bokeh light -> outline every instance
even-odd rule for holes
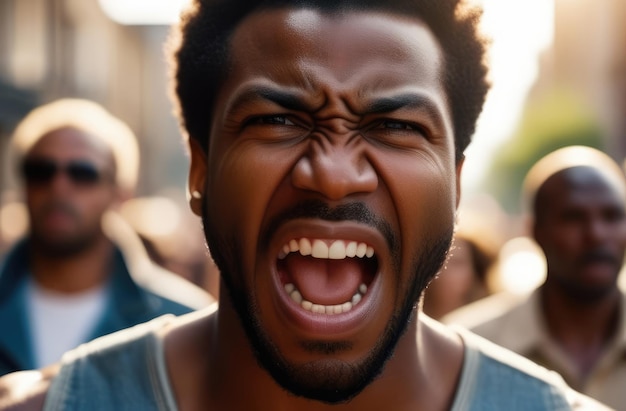
[[[545,280],[546,274],[546,267],[545,258],[541,250],[537,244],[528,237],[516,237],[506,242],[501,249],[500,254],[500,273],[502,286],[505,290],[514,294],[525,294],[530,292],[539,286]]]
[[[110,19],[120,24],[127,25],[168,25],[177,22],[181,11],[185,7],[190,3],[190,0],[98,0],[100,7]]]

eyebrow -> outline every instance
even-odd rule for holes
[[[266,100],[274,103],[289,110],[302,111],[306,111],[310,108],[297,93],[291,92],[284,90],[278,90],[274,88],[263,86],[254,86],[243,89],[244,90],[236,95],[230,102],[226,111],[227,115],[235,111],[240,107],[253,102],[261,100]]]
[[[434,101],[424,94],[416,93],[404,93],[393,96],[376,98],[366,104],[362,114],[375,114],[388,113],[402,109],[418,109],[423,110],[435,121],[442,125],[445,123],[441,111]],[[301,111],[305,111],[313,109],[302,98],[298,93],[287,91],[265,86],[256,85],[244,89],[233,98],[226,111],[227,115],[235,111],[240,107],[246,104],[261,100],[266,100],[274,103],[289,110]]]
[[[441,124],[444,123],[442,114],[439,108],[433,100],[422,94],[414,93],[405,93],[389,97],[384,97],[375,99],[366,106],[365,113],[370,114],[376,114],[387,113],[403,109],[418,109],[426,111],[427,114]]]

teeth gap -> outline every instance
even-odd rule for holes
[[[361,283],[358,289],[352,297],[350,301],[347,301],[341,304],[331,305],[327,305],[317,304],[304,299],[293,283],[288,283],[283,286],[285,291],[295,303],[300,305],[305,310],[320,314],[333,315],[348,312],[361,301],[363,297],[367,292],[368,288],[366,284]]]

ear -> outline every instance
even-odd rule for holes
[[[460,203],[461,195],[461,180],[463,164],[464,164],[465,156],[463,155],[458,161],[456,165],[456,208],[458,208]]]
[[[190,158],[190,169],[188,179],[188,190],[190,209],[198,216],[202,216],[202,207],[206,180],[207,166],[207,154],[197,141],[191,137],[189,138]]]

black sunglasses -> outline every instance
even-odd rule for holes
[[[54,178],[58,172],[64,172],[74,184],[83,186],[94,185],[99,182],[102,178],[101,172],[91,163],[87,161],[76,160],[61,164],[49,159],[37,158],[31,158],[24,161],[21,168],[22,175],[28,184],[42,185],[50,183]]]

